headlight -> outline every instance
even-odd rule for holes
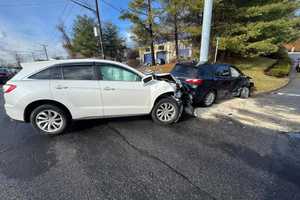
[[[182,92],[180,91],[176,91],[174,96],[176,97],[174,98],[180,99],[182,96]]]

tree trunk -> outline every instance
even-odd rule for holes
[[[177,12],[174,16],[174,32],[175,46],[176,58],[178,61],[179,57],[179,51],[178,36],[178,25]]]
[[[148,16],[149,26],[149,30],[151,41],[151,51],[152,65],[155,65],[155,61],[154,48],[154,41],[153,26],[152,28],[153,24],[153,18],[152,13],[151,0],[148,0]]]

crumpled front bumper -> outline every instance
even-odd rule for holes
[[[180,107],[180,114],[177,120],[175,121],[177,122],[181,116],[183,112],[183,111],[188,114],[194,116],[195,116],[194,111],[194,107],[192,106],[193,102],[193,97],[183,85],[180,85],[176,91],[174,97],[174,98],[178,103]]]

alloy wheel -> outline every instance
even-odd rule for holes
[[[241,95],[239,95],[243,98],[248,98],[250,96],[250,92],[249,88],[245,87],[243,87],[241,91]]]
[[[215,93],[211,92],[209,92],[206,97],[205,100],[205,105],[208,106],[212,105],[214,103],[215,99]]]
[[[173,120],[176,115],[176,110],[174,105],[170,103],[162,103],[158,108],[156,112],[157,117],[160,121],[164,122],[168,122],[172,120]]]
[[[44,110],[37,114],[36,119],[36,124],[41,130],[46,132],[49,133],[53,133],[58,131],[63,127],[64,123],[64,122],[63,118],[61,114],[53,110]]]

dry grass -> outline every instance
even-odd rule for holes
[[[173,68],[175,64],[173,63],[169,63],[171,64],[160,65],[148,67],[145,67],[138,69],[143,72],[148,72],[163,73],[169,73]]]
[[[274,59],[267,58],[261,57],[257,57],[259,58],[253,58],[245,59],[243,58],[227,60],[224,62],[229,63],[234,65],[240,69],[248,76],[252,77],[256,88],[256,93],[259,93],[271,91],[279,88],[287,84],[289,79],[287,77],[285,78],[279,78],[271,76],[266,75],[263,71],[278,62]],[[139,70],[147,72],[167,73],[171,71],[173,69],[174,65],[175,64],[164,64],[166,65],[146,67]]]
[[[253,81],[255,85],[256,89],[256,93],[268,92],[269,91],[275,90],[282,87],[288,83],[289,79],[287,78],[278,78],[271,76],[265,75],[264,70],[265,69],[261,68],[257,67],[258,68],[253,68],[245,70],[243,70],[244,73],[249,76],[253,78]]]

